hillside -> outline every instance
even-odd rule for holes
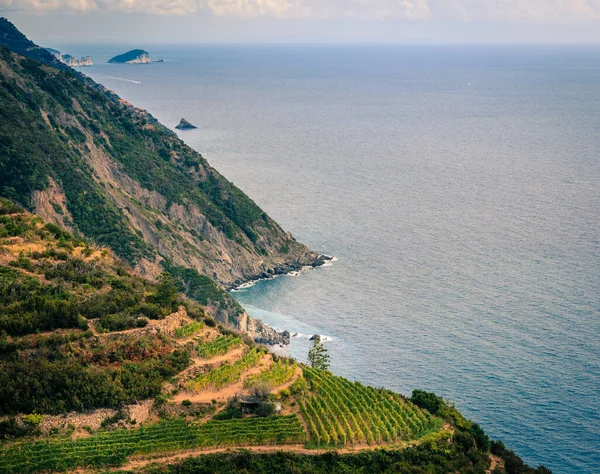
[[[527,469],[519,458],[498,443],[492,444],[482,430],[434,395],[416,391],[411,400],[387,390],[371,388],[272,354],[244,335],[219,327],[200,305],[177,293],[172,278],[164,273],[156,284],[135,275],[108,250],[77,237],[5,200],[0,200],[0,440],[0,472],[21,473],[101,469],[114,466],[135,472],[171,472],[170,464],[176,463],[177,472],[228,472],[238,472],[242,464],[251,472],[292,472],[283,467],[303,466],[301,472],[341,472],[351,466],[394,468],[394,472],[440,472],[485,473],[491,462],[519,468],[506,473],[543,473],[548,471]],[[231,448],[248,448],[256,457],[231,452]],[[337,457],[315,456],[327,449],[344,455]]]
[[[247,196],[213,169],[202,156],[187,146],[170,130],[159,123],[147,112],[136,108],[58,61],[47,51],[34,45],[3,18],[0,22],[0,40],[7,44],[0,51],[0,196],[11,199],[51,222],[112,249],[116,255],[133,267],[138,275],[156,279],[166,268],[177,278],[181,289],[207,306],[220,321],[234,324],[238,329],[255,328],[254,323],[227,293],[212,291],[213,281],[226,288],[254,279],[322,263],[323,259],[285,232]],[[31,56],[36,60],[13,53],[10,48]],[[269,333],[258,322],[257,333]],[[206,299],[218,293],[218,299]]]

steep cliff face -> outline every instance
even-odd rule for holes
[[[16,201],[50,221],[61,225],[111,248],[120,257],[134,267],[139,274],[154,279],[165,269],[177,275],[181,285],[196,290],[205,283],[200,277],[207,276],[222,285],[202,303],[215,307],[220,320],[241,327],[243,311],[222,289],[255,278],[274,274],[319,262],[318,256],[285,232],[249,198],[212,168],[201,155],[185,145],[174,133],[159,123],[148,113],[119,100],[89,79],[82,80],[80,75],[50,67],[2,48],[0,56],[0,195]],[[55,58],[45,50],[41,50],[51,65]]]
[[[77,58],[67,54],[61,57],[62,61],[69,66],[74,67],[83,67],[92,66],[93,62],[92,57],[88,56]]]
[[[62,63],[68,66],[72,67],[93,66],[93,61],[91,57],[87,56],[79,58],[74,57],[69,54],[62,55],[60,51],[50,48],[45,49],[55,58]]]

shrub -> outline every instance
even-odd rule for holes
[[[431,414],[436,415],[444,404],[442,399],[433,393],[420,390],[414,390],[410,399],[410,401],[416,405],[429,411]]]
[[[30,414],[28,415],[24,415],[22,418],[23,422],[24,422],[30,425],[37,426],[43,421],[44,417],[43,415],[35,414]]]

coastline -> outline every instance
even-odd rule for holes
[[[334,256],[323,254],[319,254],[315,260],[309,265],[295,264],[287,264],[276,268],[267,272],[263,272],[257,276],[238,283],[237,285],[233,285],[225,289],[229,295],[235,299],[231,293],[238,292],[250,288],[260,281],[269,280],[285,276],[297,276],[306,271],[330,265],[337,260]],[[249,333],[255,341],[268,346],[277,347],[284,347],[290,345],[292,334],[286,329],[278,330],[265,323],[261,320],[249,315],[244,308],[244,312],[247,316],[245,324],[245,332]]]
[[[239,291],[250,288],[260,281],[272,280],[273,279],[284,276],[296,276],[305,271],[326,266],[338,260],[336,257],[325,254],[319,254],[313,262],[307,265],[298,263],[287,263],[264,272],[262,272],[256,276],[248,278],[244,280],[239,279],[224,288],[230,293]]]

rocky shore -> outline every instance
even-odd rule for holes
[[[286,330],[282,331],[278,331],[263,322],[244,313],[244,316],[239,320],[237,329],[246,333],[258,343],[268,345],[278,345],[282,346],[290,344],[291,336],[290,332]],[[244,280],[236,280],[228,289],[228,291],[234,290],[257,281],[270,279],[299,271],[307,267],[317,268],[333,260],[332,256],[320,254],[312,263],[305,265],[297,263],[287,263],[265,272],[261,273],[255,277]]]
[[[300,271],[307,267],[315,268],[320,267],[333,260],[333,257],[328,255],[320,254],[311,262],[307,264],[303,264],[295,262],[287,263],[275,267],[266,271],[262,272],[255,276],[245,279],[238,279],[225,287],[228,291],[240,289],[242,287],[260,280],[266,280]]]

